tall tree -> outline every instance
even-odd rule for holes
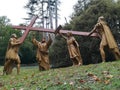
[[[58,16],[58,7],[60,3],[60,1],[58,0],[29,0],[29,1],[25,7],[26,8],[28,9],[28,14],[31,18],[33,15],[38,15],[39,16],[39,20],[38,23],[40,27],[49,28],[53,28],[53,23],[55,22],[55,26],[57,27],[57,24],[58,20],[57,22]],[[54,19],[55,21],[53,21]]]

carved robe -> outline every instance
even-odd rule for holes
[[[18,53],[20,44],[19,46],[18,41],[18,40],[13,39],[15,38],[10,38],[10,41],[9,42],[7,51],[6,55],[6,59],[11,60],[20,60]]]
[[[70,37],[70,39],[67,38],[67,44],[70,57],[71,58],[79,57],[79,61],[81,62],[82,65],[82,60],[81,56],[80,51],[75,41],[76,41],[74,37]]]
[[[118,46],[114,38],[110,29],[105,21],[101,20],[99,20],[99,21],[95,26],[93,30],[92,30],[90,34],[93,34],[91,33],[96,32],[101,39],[100,47],[101,46],[107,46],[107,44],[109,48],[113,53],[116,59],[120,59],[120,54]],[[105,62],[105,55],[103,51],[102,52],[101,47],[100,49],[103,62],[104,60]]]
[[[106,41],[110,49],[118,48],[117,44],[115,40],[109,27],[108,27],[106,22],[100,21],[100,22],[96,24],[96,29],[97,27],[96,31],[98,32],[98,35],[99,33],[102,38],[103,36],[104,41]]]
[[[5,70],[7,74],[11,74],[13,68],[13,64],[17,64],[18,65],[17,70],[18,75],[19,74],[20,68],[20,62],[21,64],[20,58],[18,54],[20,44],[18,42],[20,41],[14,38],[10,38],[8,45],[7,52],[6,51],[5,61],[4,70]]]
[[[50,45],[51,45],[52,41],[53,40],[49,39],[50,40],[43,43],[38,41],[34,38],[32,41],[35,46],[37,46],[38,49],[37,50],[36,58],[38,62],[39,66],[39,70],[49,70],[50,68],[49,59],[49,55],[48,52],[49,54],[48,49]]]

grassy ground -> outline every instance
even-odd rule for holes
[[[38,67],[22,67],[21,70],[20,75],[16,75],[16,70],[15,68],[12,74],[13,75],[8,75],[2,76],[2,71],[3,67],[0,67],[0,75],[1,73],[0,80],[0,90],[120,90],[120,61],[116,61],[112,62],[109,62],[97,64],[93,64],[81,66],[73,66],[65,68],[53,69],[52,69],[48,71],[44,71],[40,72],[38,71]]]

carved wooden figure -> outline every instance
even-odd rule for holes
[[[73,63],[73,65],[82,65],[83,63],[82,64],[82,59],[79,48],[79,44],[78,43],[72,35],[71,31],[70,33],[69,31],[66,36],[60,33],[61,36],[66,40],[67,44],[70,57]]]
[[[21,37],[18,42],[18,39],[15,38],[17,38],[16,34],[12,34],[12,38],[11,36],[8,47],[5,58],[5,63],[3,71],[3,74],[7,73],[5,74],[11,74],[12,73],[13,65],[16,64],[17,64],[17,74],[19,74],[20,70],[20,62],[21,62],[19,57],[18,54],[19,45],[22,44],[30,30],[29,28],[32,27],[35,22],[35,21],[37,18],[37,16],[33,17],[33,18],[31,22],[28,26],[24,28],[26,30],[22,37]]]
[[[105,55],[105,51],[104,50],[105,46],[108,46],[110,50],[111,50],[114,55],[116,59],[116,60],[120,59],[120,54],[119,49],[115,40],[109,27],[108,26],[106,21],[105,21],[103,16],[102,16],[98,18],[98,22],[97,23],[93,29],[88,36],[90,36],[93,32],[94,34],[94,32],[98,34],[98,35],[101,39],[100,47],[100,51],[103,63],[104,61],[105,63],[105,57],[106,59]]]
[[[22,44],[27,36],[29,32],[29,31],[40,31],[40,32],[49,32],[49,33],[55,33],[55,34],[59,32],[59,30],[60,30],[60,33],[63,33],[65,34],[69,32],[72,33],[73,35],[83,35],[83,36],[87,36],[89,34],[89,32],[80,32],[80,31],[73,31],[71,30],[70,32],[69,30],[60,30],[62,27],[60,26],[56,30],[53,30],[53,29],[44,29],[44,28],[33,27],[33,25],[38,17],[38,16],[34,16],[30,23],[28,26],[12,26],[13,29],[18,29],[18,30],[25,30],[25,32],[24,33],[23,36],[21,37],[19,43]],[[96,35],[96,33],[94,33],[90,36],[99,37]],[[11,72],[12,71],[12,66],[11,66],[11,69],[8,70],[8,72]],[[6,66],[5,67],[6,68]],[[81,62],[82,63],[82,62]],[[12,64],[11,64],[12,65]]]
[[[49,70],[50,69],[49,58],[49,54],[48,50],[52,42],[52,40],[50,34],[49,35],[49,39],[47,42],[45,38],[43,38],[41,42],[36,40],[33,36],[33,38],[32,41],[34,45],[39,49],[37,49],[36,60],[38,61],[39,67],[40,72],[42,69],[42,71],[45,70]]]
[[[4,65],[3,74],[11,74],[12,73],[13,65],[14,64],[18,65],[17,66],[17,74],[19,74],[20,70],[20,63],[21,63],[18,53],[19,47],[21,43],[20,44],[19,38],[18,40],[16,34],[12,34],[8,44],[8,46],[5,58],[5,64]]]

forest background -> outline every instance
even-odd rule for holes
[[[78,1],[74,6],[74,11],[72,15],[71,14],[71,18],[70,22],[63,25],[63,29],[87,32],[90,32],[94,26],[97,22],[98,17],[102,15],[103,16],[104,16],[108,24],[109,25],[114,36],[119,47],[120,45],[120,0],[114,1],[116,0],[78,0]],[[99,50],[99,46],[100,40],[99,38],[91,37],[90,38],[83,36],[75,36],[80,46],[80,49],[81,55],[83,59],[83,64],[92,64],[99,63],[101,62],[101,58]],[[50,63],[52,67],[64,67],[72,65],[72,63],[69,57],[69,56],[66,43],[65,40],[58,35],[59,36],[56,36],[53,43],[49,49]],[[0,19],[0,64],[3,65],[6,51],[9,40],[10,37],[12,33],[16,33],[18,37],[21,37],[22,36],[22,32],[17,30],[12,29],[10,23],[9,25],[10,21],[6,16],[1,16]],[[33,64],[37,63],[36,58],[36,47],[31,43],[32,34],[35,33],[37,40],[41,40],[42,33],[34,32],[30,32],[29,34],[20,48],[19,53],[21,60],[22,64]],[[114,58],[107,48],[105,50],[107,53],[106,61],[113,61],[114,59]],[[23,25],[25,24],[21,24],[19,25]]]

